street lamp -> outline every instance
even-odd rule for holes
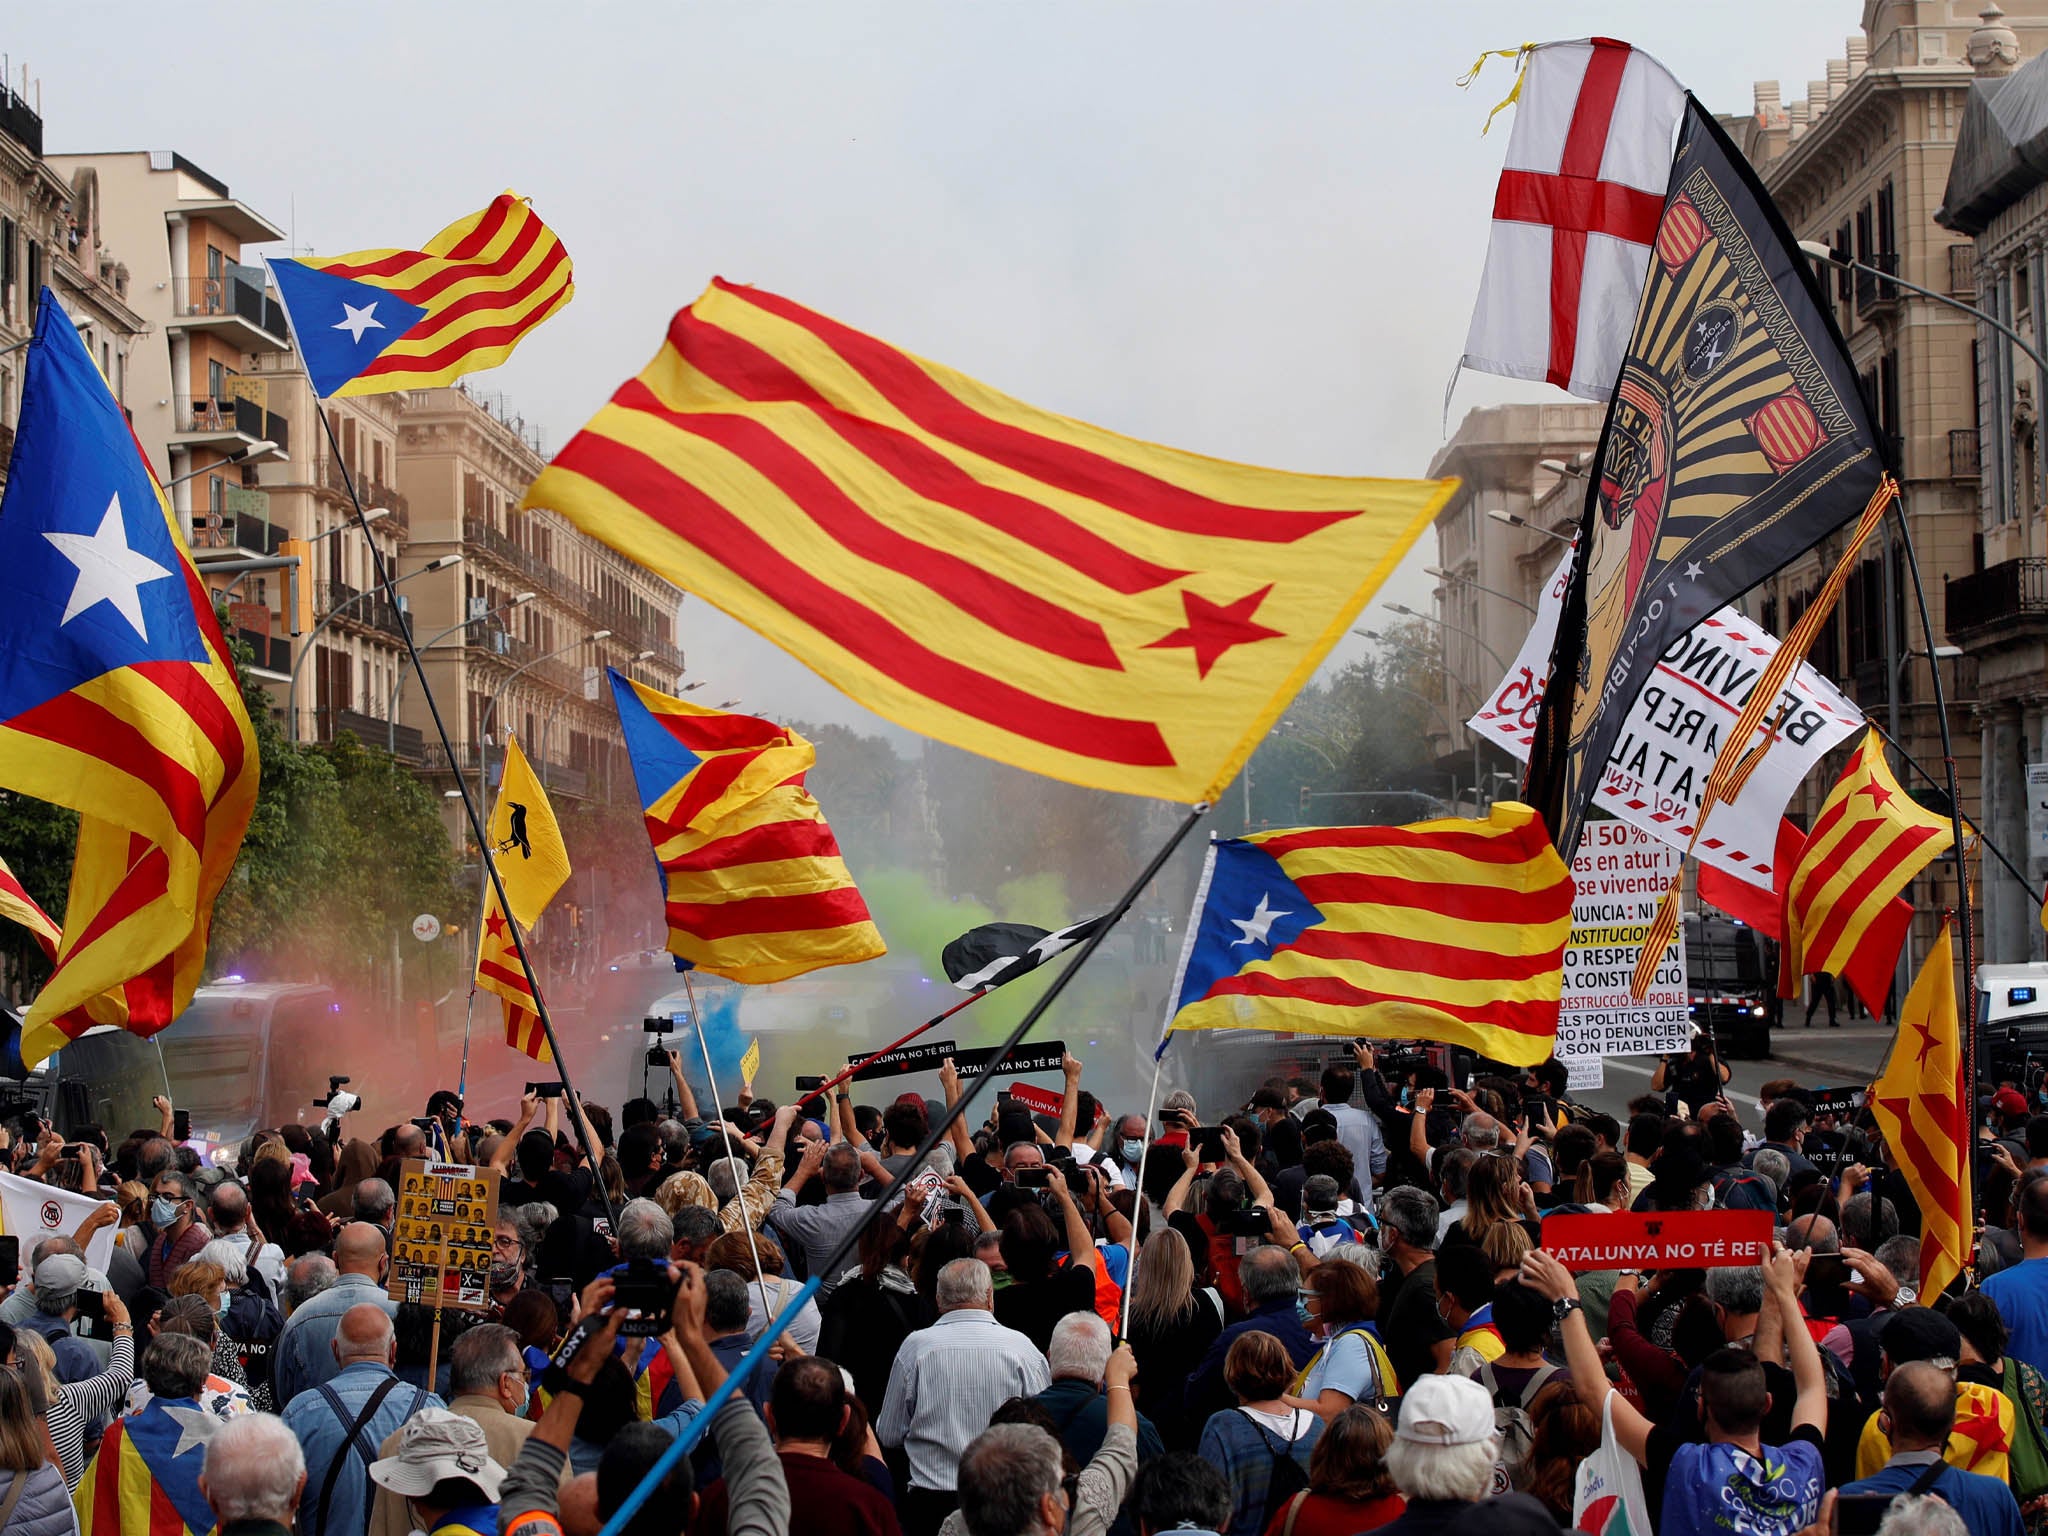
[[[1510,669],[1508,663],[1489,647],[1476,632],[1447,622],[1438,617],[1411,609],[1401,604],[1388,604],[1389,611],[1398,615],[1433,624],[1447,632],[1464,635],[1495,661],[1504,674]]]
[[[537,592],[525,591],[517,594],[501,605],[443,629],[415,648],[421,653],[433,649],[440,640],[473,624],[490,620],[536,599]],[[388,750],[395,754],[395,735],[398,702],[408,671],[401,668],[387,704]]]
[[[1465,576],[1448,572],[1436,567],[1425,567],[1423,573],[1444,582],[1462,584],[1509,602],[1534,616],[1537,611],[1533,606],[1518,598]]]
[[[1537,468],[1559,477],[1584,478],[1586,473],[1585,467],[1575,460],[1569,462],[1556,459],[1544,459],[1538,461]]]
[[[507,687],[522,674],[545,661],[551,660],[585,644],[598,642],[610,637],[612,631],[607,628],[596,631],[532,659],[509,672],[494,691],[480,722],[478,734],[479,774],[476,799],[479,806],[487,804],[486,791],[487,745],[496,708]]]
[[[210,464],[159,483],[165,489],[169,489],[205,474],[211,473],[226,466],[237,466],[260,461],[278,453],[278,444],[268,439],[257,441],[234,453],[226,456],[222,463]]]
[[[307,635],[299,655],[294,663],[289,677],[287,697],[287,717],[291,723],[293,740],[297,742],[296,687],[300,673],[318,635],[338,617],[356,604],[383,591],[382,587],[372,587],[359,592],[337,605],[321,618]],[[418,576],[452,567],[461,563],[464,557],[457,552],[431,560],[417,570],[397,578],[392,584],[394,588]]]
[[[1487,511],[1486,515],[1491,519],[1509,526],[1536,533],[1570,548],[1576,543],[1573,539],[1504,509],[1494,508]]]

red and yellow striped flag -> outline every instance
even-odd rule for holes
[[[0,916],[28,930],[53,968],[57,962],[62,942],[61,928],[31,895],[4,860],[0,858]],[[99,995],[55,1021],[65,1038],[74,1038],[96,1024],[126,1024],[128,1015],[124,991],[116,988]]]
[[[1945,923],[1901,1009],[1899,1030],[1884,1071],[1871,1088],[1870,1104],[1885,1141],[1922,1214],[1920,1299],[1929,1305],[1969,1260],[1973,1236],[1969,1119],[1956,997],[1950,923]]]
[[[534,931],[543,910],[571,873],[567,852],[552,807],[516,740],[508,735],[500,789],[487,829],[490,849],[511,907],[511,917],[528,936]],[[477,985],[497,995],[503,1003],[507,1044],[540,1062],[553,1059],[505,909],[499,904],[495,890],[487,885],[476,973]]]
[[[1571,931],[1572,877],[1534,809],[1501,801],[1484,820],[1442,819],[1400,827],[1347,827],[1275,831],[1214,842],[1181,959],[1170,1029],[1248,1028],[1448,1041],[1514,1066],[1541,1062],[1552,1052],[1560,1007],[1563,953]]]
[[[610,678],[651,844],[663,876],[670,951],[700,970],[746,984],[784,980],[819,968],[877,958],[886,948],[820,808],[802,782],[816,755],[809,740],[771,721],[705,708],[647,687],[613,670]]]
[[[1785,889],[1785,935],[1781,945],[1780,995],[1794,996],[1801,976],[1820,972],[1841,976],[1884,973],[1896,962],[1896,952],[1877,958],[1864,951],[1873,933],[1897,933],[1887,910],[1912,879],[1954,843],[1951,820],[1921,806],[1903,791],[1887,766],[1882,739],[1872,730],[1863,740],[1822,806]],[[1864,999],[1874,1012],[1883,1012],[1883,996]]]
[[[580,527],[766,635],[858,701],[908,728],[1026,769],[1096,787],[1186,801],[1214,798],[1455,488],[1455,481],[1346,480],[1257,469],[1151,445],[1036,409],[772,294],[719,281],[672,321],[664,346],[532,483],[524,504],[560,510]]]
[[[353,396],[447,385],[462,375],[502,363],[525,336],[569,302],[574,292],[571,261],[563,243],[522,198],[507,190],[481,211],[453,222],[418,250],[374,249],[327,257],[272,258],[270,262],[316,390],[323,396]]]

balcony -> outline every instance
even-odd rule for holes
[[[2048,557],[2024,557],[2008,560],[1978,572],[1950,578],[1945,583],[1945,610],[1949,638],[1969,650],[1988,649],[2013,640],[2048,638]]]
[[[273,637],[257,630],[241,629],[234,632],[234,638],[246,643],[253,653],[251,663],[255,668],[267,670],[281,678],[289,676],[291,667],[291,643],[288,637]]]
[[[1979,432],[1974,428],[1949,430],[1948,437],[1949,474],[1950,479],[1978,479],[1981,472]]]
[[[350,495],[349,479],[353,478],[354,490],[366,510],[381,507],[390,509],[397,526],[409,529],[409,502],[405,496],[392,487],[375,480],[357,470],[352,470],[345,477],[341,463],[330,457],[322,457],[311,475],[315,485],[345,499]]]
[[[386,721],[345,708],[327,709],[313,711],[315,739],[332,741],[338,732],[350,734],[365,746],[381,752],[391,750],[399,761],[410,766],[417,766],[423,761],[425,746],[422,732],[416,728],[399,725],[394,728]]]
[[[33,156],[40,158],[43,152],[43,120],[24,97],[0,82],[0,130],[20,144]]]
[[[282,306],[259,285],[232,273],[214,277],[192,277],[173,281],[173,314],[166,328],[173,330],[211,330],[240,351],[251,353],[287,352],[290,348],[289,332]]]
[[[1947,254],[1948,266],[1948,291],[1951,296],[1968,297],[1974,296],[1977,290],[1975,270],[1975,248],[1972,243],[1949,245]]]
[[[402,640],[408,627],[405,617],[380,591],[365,592],[341,582],[320,581],[315,589],[319,613],[335,616],[336,622],[375,630]]]
[[[1856,305],[1859,315],[1870,316],[1897,303],[1900,291],[1887,277],[1898,274],[1899,257],[1896,252],[1879,252],[1859,258],[1862,265],[1854,272]]]
[[[276,444],[280,457],[289,454],[289,430],[287,420],[244,396],[176,396],[174,403],[176,420],[168,441],[172,447],[212,447],[225,454],[236,453],[263,439]]]
[[[452,753],[436,741],[424,744],[415,765],[424,773],[452,775],[458,771],[466,777],[473,777],[479,768],[479,752],[475,743],[457,742]],[[549,761],[529,752],[529,764],[546,789],[552,793],[584,798],[588,796],[591,776],[588,769]],[[494,786],[498,783],[503,759],[503,747],[491,743],[484,750],[489,765],[485,774],[486,784]]]

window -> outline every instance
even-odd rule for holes
[[[225,381],[228,375],[224,365],[217,360],[209,360],[207,365],[208,375],[208,397],[217,403],[225,398]]]
[[[1894,193],[1892,184],[1888,181],[1880,187],[1876,196],[1875,215],[1875,236],[1878,242],[1877,249],[1881,254],[1893,254],[1897,251],[1894,214]]]
[[[224,253],[218,248],[209,244],[206,249],[206,275],[210,282],[218,282],[223,275],[225,263]]]
[[[1853,290],[1852,273],[1849,267],[1845,265],[1836,267],[1835,278],[1837,299],[1845,303],[1851,299]],[[1853,230],[1849,223],[1845,222],[1836,229],[1834,240],[1835,249],[1846,254],[1852,250]]]
[[[27,248],[26,288],[26,313],[32,313],[44,281],[41,243],[30,239]]]

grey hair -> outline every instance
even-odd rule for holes
[[[378,1224],[395,1206],[395,1195],[390,1184],[382,1178],[372,1177],[360,1181],[354,1188],[352,1199],[353,1212],[356,1219]]]
[[[238,1288],[246,1283],[248,1276],[248,1263],[243,1251],[234,1244],[224,1239],[215,1238],[204,1245],[194,1256],[195,1261],[214,1264],[222,1269],[226,1284],[231,1288]]]
[[[1239,1271],[1240,1281],[1249,1309],[1293,1295],[1300,1286],[1300,1271],[1290,1251],[1274,1245],[1266,1245],[1253,1249],[1240,1260]]]
[[[1061,1488],[1063,1465],[1059,1442],[1035,1424],[1004,1424],[987,1429],[970,1443],[959,1460],[957,1477],[961,1511],[969,1536],[1030,1536],[1041,1528],[1040,1503]]]
[[[704,1176],[714,1199],[721,1208],[735,1199],[739,1189],[739,1182],[730,1159],[722,1157],[711,1163]]]
[[[1899,1216],[1895,1206],[1888,1198],[1875,1201],[1867,1190],[1853,1196],[1842,1204],[1838,1229],[1845,1245],[1873,1251],[1884,1241],[1898,1234],[1900,1230]]]
[[[1760,1313],[1764,1294],[1763,1274],[1760,1265],[1712,1267],[1706,1271],[1705,1288],[1708,1299],[1730,1313],[1745,1316]]]
[[[942,1312],[963,1307],[976,1306],[987,1307],[992,1303],[993,1288],[992,1275],[988,1266],[979,1259],[961,1258],[947,1262],[939,1272],[935,1287],[935,1303]]]
[[[622,1258],[667,1262],[674,1243],[673,1225],[667,1213],[651,1199],[637,1198],[626,1203],[619,1212],[616,1227],[618,1252]]]
[[[1192,1093],[1183,1089],[1177,1089],[1168,1093],[1162,1103],[1161,1108],[1165,1111],[1186,1111],[1192,1113],[1197,1112],[1197,1103]]]
[[[1968,1528],[1959,1513],[1937,1495],[1902,1495],[1894,1498],[1877,1529],[1877,1536],[1969,1536]]]
[[[1411,1503],[1417,1500],[1472,1502],[1488,1496],[1501,1443],[1497,1434],[1476,1443],[1438,1446],[1396,1437],[1389,1444],[1383,1460],[1396,1486]]]
[[[1899,1234],[1884,1241],[1872,1253],[1873,1259],[1891,1273],[1901,1285],[1917,1285],[1921,1270],[1920,1261],[1921,1239],[1907,1234]]]
[[[209,1344],[190,1334],[164,1333],[152,1340],[144,1351],[137,1371],[154,1397],[172,1400],[195,1397],[205,1384],[210,1371],[212,1349]]]
[[[284,1289],[285,1310],[288,1315],[316,1295],[334,1286],[338,1278],[338,1272],[332,1260],[323,1254],[306,1254],[292,1261],[288,1269]]]
[[[1494,1117],[1482,1111],[1476,1111],[1465,1116],[1461,1124],[1461,1141],[1463,1146],[1476,1150],[1490,1150],[1499,1147],[1501,1129],[1499,1123]]]
[[[1441,1213],[1437,1200],[1427,1192],[1411,1185],[1400,1185],[1389,1189],[1382,1197],[1380,1215],[1383,1225],[1389,1227],[1413,1248],[1434,1250],[1437,1240],[1437,1224]]]
[[[1090,1310],[1068,1314],[1056,1324],[1050,1337],[1046,1355],[1051,1377],[1055,1380],[1070,1378],[1096,1383],[1102,1380],[1111,1352],[1110,1329],[1100,1316]]]
[[[551,1202],[533,1201],[517,1207],[513,1213],[513,1222],[526,1254],[532,1255],[538,1252],[548,1231],[559,1218],[559,1212]]]
[[[684,1205],[672,1216],[672,1225],[676,1240],[700,1243],[711,1239],[723,1232],[723,1224],[717,1212],[702,1206]]]
[[[1340,1261],[1358,1265],[1377,1280],[1381,1275],[1384,1256],[1381,1249],[1359,1242],[1337,1244],[1323,1256],[1323,1262]]]
[[[1764,1148],[1757,1151],[1752,1161],[1752,1171],[1770,1183],[1774,1200],[1781,1194],[1790,1175],[1790,1162],[1784,1152],[1773,1148]]]
[[[451,1368],[451,1391],[456,1394],[490,1394],[495,1392],[499,1380],[505,1373],[519,1370],[523,1364],[518,1335],[502,1324],[481,1324],[465,1331],[454,1343],[449,1352]]]
[[[748,1283],[738,1275],[726,1270],[712,1270],[704,1277],[706,1292],[705,1328],[715,1333],[726,1335],[746,1330],[752,1309]]]
[[[203,1467],[206,1497],[222,1523],[244,1520],[267,1520],[289,1527],[294,1522],[294,1503],[306,1473],[304,1455],[296,1435],[275,1415],[249,1412],[216,1425],[206,1444]]]

